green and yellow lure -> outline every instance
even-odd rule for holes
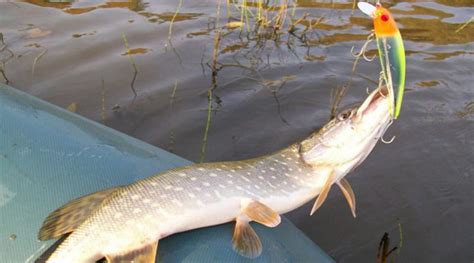
[[[394,116],[395,120],[399,116],[403,99],[404,89],[405,84],[406,64],[405,52],[403,40],[394,19],[390,12],[378,3],[374,6],[365,2],[359,2],[358,6],[361,11],[373,18],[374,28],[379,55],[381,63],[384,80],[387,86],[392,87],[392,89],[396,88],[397,92]]]

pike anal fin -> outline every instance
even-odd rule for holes
[[[250,258],[256,258],[262,253],[262,245],[258,236],[249,223],[249,221],[254,221],[269,227],[274,227],[281,223],[281,218],[279,214],[268,206],[256,200],[244,199],[241,203],[241,214],[236,219],[236,224],[232,240],[233,248],[236,252],[245,257]]]
[[[158,245],[158,241],[154,242],[154,243],[147,245],[142,248],[116,255],[105,255],[107,263],[127,263],[131,262],[136,263],[154,263],[155,261]]]
[[[261,254],[262,250],[262,245],[260,240],[256,233],[250,225],[248,219],[243,216],[236,218],[236,224],[233,235],[232,240],[233,249],[238,253],[243,256],[249,258],[256,258]]]
[[[315,202],[310,213],[310,215],[312,215],[317,211],[315,210],[319,209],[326,199],[330,190],[331,186],[332,186],[335,175],[334,172],[331,172],[331,173],[328,177],[324,185]]]
[[[337,182],[337,184],[340,188],[346,199],[350,207],[352,214],[355,219],[356,215],[356,202],[354,193],[348,181],[344,178],[343,178]]]

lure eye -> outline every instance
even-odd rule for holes
[[[387,22],[389,19],[389,15],[385,14],[384,13],[381,17],[381,20],[385,22]]]

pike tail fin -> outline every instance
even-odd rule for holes
[[[81,224],[102,204],[104,200],[119,188],[112,188],[90,194],[76,199],[68,203],[54,211],[46,218],[38,234],[39,240],[46,240],[58,237],[73,231]]]

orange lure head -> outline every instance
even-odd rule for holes
[[[375,33],[378,37],[394,36],[398,31],[398,28],[394,19],[390,12],[379,4],[377,4],[374,12],[372,16],[373,18]]]
[[[359,2],[358,5],[360,10],[366,14],[373,18],[374,27],[375,33],[377,37],[381,37],[394,36],[398,32],[398,28],[394,19],[390,12],[385,8],[378,3],[374,6],[365,2]]]

